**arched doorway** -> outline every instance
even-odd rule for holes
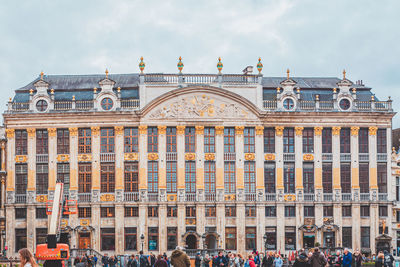
[[[186,248],[189,249],[197,249],[197,237],[193,234],[189,234],[188,236],[187,234],[186,241]]]
[[[212,234],[208,234],[206,237],[205,244],[207,249],[212,249],[210,250],[217,249],[217,240],[216,236]]]

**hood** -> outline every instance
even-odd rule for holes
[[[180,257],[183,253],[183,251],[179,250],[174,250],[171,255],[171,257]]]
[[[297,257],[298,261],[303,262],[307,262],[308,261],[308,257],[305,255],[301,255],[303,254],[299,255],[298,259]]]

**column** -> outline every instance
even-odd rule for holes
[[[296,249],[298,249],[304,247],[303,244],[303,231],[298,230],[304,223],[304,207],[303,203],[299,202],[297,202],[296,205]]]
[[[277,212],[277,217],[276,219],[277,223],[276,227],[277,247],[277,251],[281,251],[282,254],[285,250],[285,223],[284,208],[284,204],[281,202],[277,202],[277,208],[276,206]]]
[[[318,203],[316,203],[315,206],[315,225],[319,227],[321,227],[323,224],[323,205]],[[322,247],[323,243],[322,236],[323,235],[322,230],[318,230],[316,233],[315,240],[315,242],[319,242],[321,245]]]
[[[142,196],[147,196],[147,126],[145,125],[139,125],[138,129],[139,131],[139,189],[141,197],[142,199]]]
[[[185,126],[180,125],[176,127],[177,131],[177,183],[178,197],[179,201],[185,201],[184,197],[185,187]]]
[[[204,186],[204,138],[204,126],[195,126],[196,132],[196,183],[197,197],[198,201],[204,201],[204,191],[205,193]],[[205,217],[203,212],[201,217]],[[203,231],[200,233],[204,233],[204,229]]]
[[[374,203],[375,204],[371,204],[370,209],[370,241],[371,251],[376,251],[375,246],[375,238],[380,234],[379,231],[379,208],[378,204]],[[384,219],[382,220],[385,220],[386,226],[387,224],[390,230],[390,224],[391,220],[388,220],[390,218]],[[388,216],[391,210],[389,204],[388,207]]]
[[[7,183],[6,187],[7,193],[7,201],[9,204],[14,203],[14,199],[15,197],[14,193],[15,187],[15,182],[14,178],[15,170],[15,162],[14,164],[15,156],[15,141],[14,137],[15,131],[14,129],[6,129],[7,143],[7,154],[6,152],[7,160],[6,158],[7,176],[6,183]],[[7,232],[7,237],[11,238],[10,237]],[[9,222],[7,220],[7,226]]]
[[[158,149],[159,161],[159,184],[160,200],[162,201],[166,201],[166,127],[165,125],[162,125],[158,126],[158,143],[159,151]]]
[[[359,158],[358,135],[359,127],[354,126],[352,127],[351,128],[351,151],[351,177],[352,191],[354,198],[354,200],[359,199],[360,188],[359,185]]]
[[[116,175],[115,186],[115,198],[117,202],[122,202],[124,198],[123,194],[124,190],[124,127],[122,126],[116,126],[114,127],[115,133],[115,171]]]
[[[56,179],[57,161],[57,128],[49,128],[47,129],[48,133],[48,173],[49,177],[48,186],[49,194],[53,194],[49,192],[55,190]]]
[[[245,237],[246,222],[245,219],[245,205],[241,203],[236,205],[236,217],[237,237],[237,249],[239,253],[244,254],[246,250],[245,245],[246,242]]]
[[[352,205],[352,243],[353,249],[361,248],[360,243],[361,239],[361,235],[360,231],[361,231],[360,227],[361,227],[360,223],[361,219],[360,214],[360,204],[358,203],[353,202]]]
[[[177,225],[178,231],[178,245],[184,247],[185,247],[185,240],[183,240],[182,235],[184,235],[186,232],[186,215],[185,206],[183,202],[178,202],[178,212],[177,216],[178,226]]]
[[[6,171],[6,159],[5,155],[6,157],[5,151],[7,139],[2,139],[1,142],[1,171]]]
[[[167,251],[167,227],[168,225],[166,224],[167,212],[167,205],[165,204],[160,204],[158,210],[159,208],[159,224],[158,222],[159,230],[159,250],[160,252],[164,252]]]
[[[7,205],[6,208],[6,215],[7,213],[6,220],[6,238],[5,245],[8,246],[9,250],[7,252],[7,256],[9,257],[12,255],[16,255],[14,254],[15,248],[15,208],[12,206]]]
[[[142,243],[143,242],[143,252],[147,252],[148,237],[147,220],[148,216],[147,215],[147,207],[145,204],[141,203],[139,205],[139,213],[138,228],[137,233],[138,231],[138,241],[140,241],[140,243],[138,245],[138,250],[142,250]],[[142,233],[144,236],[144,240],[142,241],[141,238]]]
[[[91,207],[91,225],[95,227],[95,228],[92,232],[92,240],[93,244],[92,245],[95,251],[101,251],[101,243],[100,239],[101,233],[101,228],[100,209],[100,205],[98,204],[92,204]]]
[[[255,148],[256,180],[256,186],[257,196],[262,196],[262,199],[256,199],[259,201],[264,201],[264,194],[265,190],[264,179],[264,147],[263,142],[264,144],[263,138],[264,126],[256,126],[255,131],[256,134],[255,139]],[[265,226],[263,231],[264,232],[265,230]],[[262,248],[264,248],[263,245]],[[265,209],[264,212],[265,214]]]
[[[315,188],[317,199],[315,200],[319,201],[322,201],[323,190],[322,179],[322,133],[323,127],[314,127],[314,168],[315,184]]]
[[[342,205],[338,203],[334,203],[333,208],[333,214],[334,224],[338,225],[340,226],[338,230],[335,233],[336,247],[341,247],[342,245],[342,225],[343,227],[342,218]]]
[[[99,201],[100,195],[100,186],[101,182],[100,177],[100,127],[96,126],[97,127],[91,127],[92,147],[92,201],[94,202]]]
[[[196,207],[196,231],[201,235],[206,232],[205,231],[206,220],[205,215],[205,205],[203,204],[197,204]],[[202,238],[200,238],[199,243],[199,249],[203,249],[204,247],[203,241]]]
[[[34,128],[29,128],[27,129],[28,135],[28,176],[27,197],[27,202],[32,204],[35,200],[36,190],[36,175],[35,177],[36,171],[36,129]]]
[[[332,162],[333,184],[333,188],[336,202],[337,201],[341,201],[341,189],[340,170],[340,133],[341,127],[332,127]],[[338,196],[340,199],[336,199]]]
[[[378,128],[376,127],[369,127],[369,148],[368,146],[369,152],[369,179],[370,191],[373,197],[374,196],[376,198],[371,200],[376,201],[378,200],[378,191],[377,170],[377,142],[376,133]]]
[[[36,250],[35,246],[36,238],[36,227],[35,210],[35,206],[31,205],[30,204],[27,208],[27,233],[27,247],[30,251],[34,251]],[[9,248],[12,249],[14,248]]]
[[[224,126],[216,126],[215,129],[215,135],[216,133],[215,140],[215,152],[216,179],[217,202],[218,201],[223,201],[224,197],[224,138]]]
[[[256,243],[257,244],[256,247],[258,251],[264,251],[264,238],[266,222],[265,213],[265,204],[262,204],[257,202],[256,205],[256,209],[257,209],[256,213],[257,217],[257,221],[256,238],[257,238]]]
[[[284,162],[283,161],[283,133],[284,127],[282,126],[276,126],[275,129],[275,139],[276,146],[275,144],[276,152],[276,186],[277,192],[279,195],[283,195],[284,190],[283,171]],[[283,201],[283,198],[279,200]]]
[[[73,200],[72,196],[77,196],[78,186],[78,128],[74,127],[73,128],[69,128],[70,144],[70,175],[70,196]]]
[[[296,182],[295,180],[296,187],[296,191],[298,200],[302,200],[300,196],[302,195],[303,191],[303,186],[302,169],[303,161],[302,136],[302,132],[304,128],[302,127],[295,127],[295,172]]]
[[[217,245],[217,248],[220,249],[225,249],[225,206],[221,202],[217,202],[216,207],[216,215],[217,213],[216,220],[216,231],[219,235],[220,233],[220,239]]]
[[[236,180],[237,198],[240,202],[245,200],[244,189],[244,138],[243,134],[244,130],[244,126],[236,126],[235,129],[235,141],[236,163],[235,161],[236,169]],[[238,235],[239,237],[239,233],[238,231]]]
[[[124,254],[124,248],[125,250],[124,243],[124,221],[125,223],[124,216],[124,207],[122,204],[119,204],[115,205],[115,251],[117,255],[121,255]]]

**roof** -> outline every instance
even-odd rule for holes
[[[337,83],[341,81],[341,79],[334,77],[289,77],[293,80],[298,83],[294,86],[303,89],[307,88],[320,89],[330,89],[338,87]],[[282,87],[280,83],[286,79],[286,77],[263,77],[262,82],[263,87],[273,88]],[[353,84],[352,87],[359,88],[368,88],[364,86],[357,84]]]

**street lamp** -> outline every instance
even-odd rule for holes
[[[206,243],[206,238],[207,236],[205,232],[201,237],[202,238],[203,248],[204,252],[207,248]]]
[[[266,253],[267,247],[267,237],[268,239],[267,234],[266,232],[263,237],[264,241],[264,249]]]
[[[140,237],[141,241],[141,251],[143,251],[144,245],[144,241],[145,237],[143,233],[142,233]]]

